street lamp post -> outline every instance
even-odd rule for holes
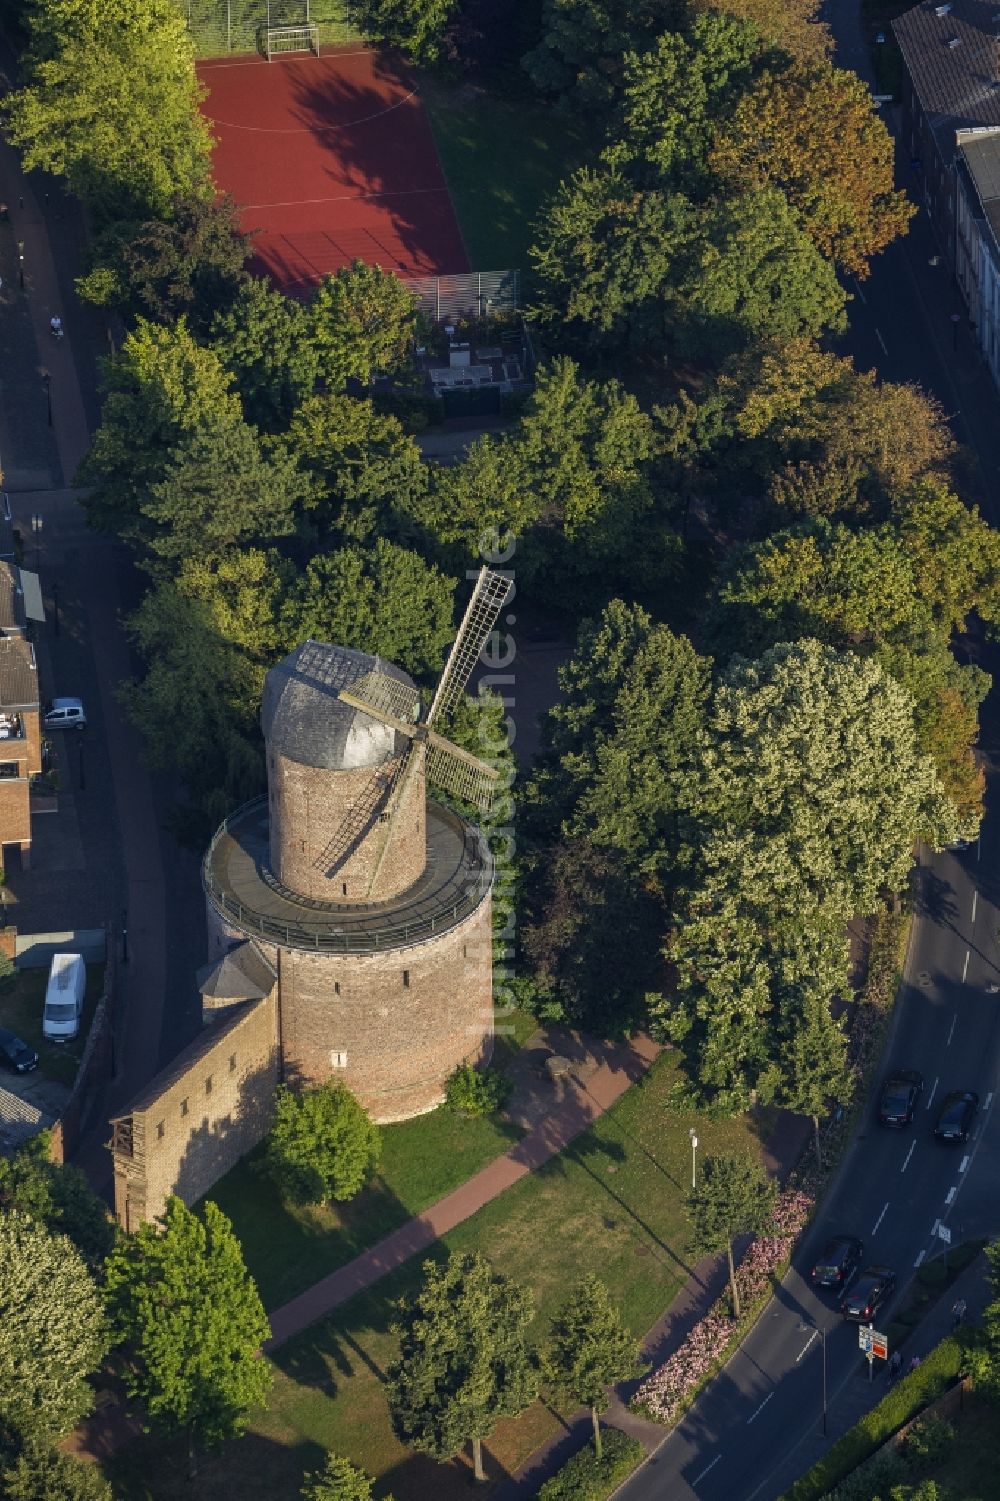
[[[798,1328],[802,1331],[810,1330],[814,1333],[818,1333],[821,1340],[822,1368],[822,1436],[827,1438],[827,1371],[826,1348],[826,1329],[811,1321],[804,1321],[799,1323]]]
[[[24,264],[24,242],[21,238],[17,243],[19,267],[19,285],[22,292],[25,287]]]
[[[51,387],[51,374],[47,370],[42,372],[42,382],[45,390],[47,401],[47,409],[48,425],[52,428],[53,422]]]
[[[36,555],[36,572],[38,571],[40,560],[40,539],[44,524],[44,518],[40,513],[36,512],[31,515],[31,526],[35,541]]]
[[[698,1138],[694,1127],[689,1129],[692,1152],[692,1190],[696,1189],[696,1155],[698,1144]]]

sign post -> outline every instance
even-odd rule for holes
[[[859,1347],[866,1357],[869,1365],[869,1382],[873,1381],[873,1371],[874,1361],[876,1357],[884,1361],[888,1358],[888,1340],[885,1334],[874,1329],[873,1325],[861,1326],[858,1331],[859,1339]]]
[[[948,1247],[951,1242],[951,1233],[950,1228],[942,1224],[937,1224],[937,1236],[943,1242],[944,1248],[943,1254],[944,1262],[944,1270],[947,1275],[947,1261]]]

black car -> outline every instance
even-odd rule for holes
[[[952,1091],[943,1099],[933,1134],[940,1140],[964,1143],[968,1141],[970,1130],[979,1106],[979,1095],[970,1091]]]
[[[0,1028],[0,1059],[9,1067],[20,1073],[30,1072],[38,1065],[38,1054],[12,1032]]]
[[[845,1289],[857,1274],[863,1255],[863,1245],[857,1238],[846,1236],[839,1236],[831,1239],[826,1245],[812,1268],[810,1278],[814,1286]]]
[[[841,1300],[840,1311],[844,1317],[867,1323],[888,1300],[895,1286],[896,1276],[892,1270],[886,1267],[874,1266],[864,1270],[852,1288]]]
[[[881,1092],[878,1113],[881,1124],[891,1127],[900,1128],[911,1124],[918,1099],[924,1087],[923,1075],[913,1070],[898,1070],[887,1077]]]

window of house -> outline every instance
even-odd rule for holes
[[[19,763],[16,761],[0,761],[0,779],[17,779],[19,771]]]
[[[212,1093],[213,1083],[213,1078],[211,1075],[206,1077],[205,1086],[205,1091],[206,1095],[210,1095]]]
[[[336,1069],[343,1069],[347,1067],[348,1056],[346,1051],[336,1050],[332,1050],[330,1056],[331,1066]]]
[[[235,1072],[236,1068],[236,1060],[237,1062],[236,1053],[229,1056],[229,1073]]]
[[[183,1118],[188,1114],[189,1104],[188,1099],[184,1098],[181,1102],[180,1112]]]

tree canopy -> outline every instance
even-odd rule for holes
[[[349,1200],[357,1195],[377,1167],[381,1152],[381,1133],[356,1098],[343,1084],[329,1079],[324,1084],[298,1092],[280,1086],[276,1097],[274,1119],[267,1138],[265,1161],[268,1172],[290,1200],[307,1205]]]
[[[768,1227],[777,1195],[777,1184],[769,1177],[759,1161],[748,1154],[721,1154],[705,1158],[701,1168],[700,1181],[687,1197],[687,1207],[696,1249],[708,1252],[726,1251],[734,1316],[740,1317],[739,1289],[736,1280],[732,1246],[736,1236],[748,1232],[761,1233]]]
[[[103,1201],[94,1194],[84,1173],[72,1164],[59,1164],[50,1159],[50,1133],[43,1131],[30,1138],[11,1155],[0,1157],[0,1211],[29,1217],[53,1234],[65,1235],[91,1266],[99,1265],[112,1247],[115,1237],[115,1226]]]
[[[302,1501],[373,1501],[373,1482],[362,1470],[336,1454],[329,1453],[322,1469],[314,1472],[307,1476],[301,1492]],[[385,1494],[382,1501],[393,1501],[391,1494]]]
[[[638,1342],[624,1323],[611,1301],[607,1286],[592,1272],[577,1283],[552,1320],[549,1338],[543,1357],[543,1370],[556,1389],[590,1407],[597,1459],[601,1458],[601,1438],[599,1414],[608,1407],[608,1386],[637,1374],[642,1368]]]

